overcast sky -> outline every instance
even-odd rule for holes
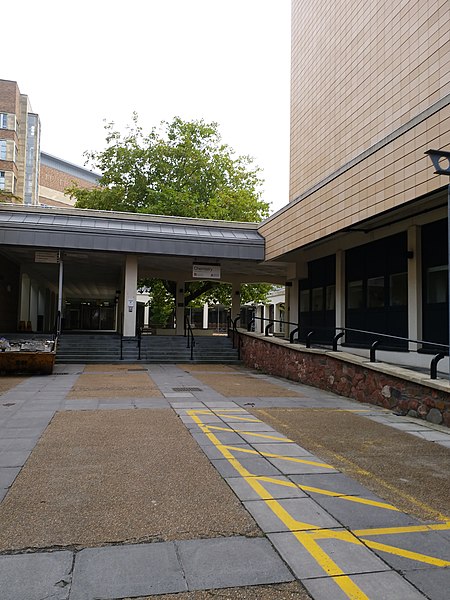
[[[137,112],[144,130],[177,116],[187,120],[201,118],[219,123],[223,139],[240,154],[250,154],[262,169],[265,182],[264,199],[272,204],[273,212],[288,202],[290,32],[290,0],[80,0],[68,3],[54,0],[18,0],[20,26],[2,26],[2,47],[9,58],[2,63],[0,77],[17,81],[21,92],[29,96],[33,110],[41,115],[41,147],[43,151],[81,165],[85,162],[83,151],[104,148],[104,119],[115,122],[121,130],[130,122],[133,110]]]

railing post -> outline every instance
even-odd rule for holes
[[[273,327],[274,326],[274,322],[272,321],[268,323],[268,324],[265,328],[265,335],[266,337],[269,336],[269,329]]]
[[[289,339],[290,343],[294,343],[294,338],[296,333],[298,333],[299,329],[299,327],[298,327],[294,329],[290,332]]]
[[[232,340],[233,345],[233,349],[235,349],[235,336],[237,333],[237,323],[239,319],[240,321],[240,315],[238,315],[232,322],[233,327],[232,329],[233,333]]]
[[[435,355],[431,361],[430,366],[430,379],[434,379],[433,380],[437,379],[437,368],[438,362],[446,356],[446,354],[442,353],[437,353],[439,354]]]
[[[315,333],[314,330],[310,330],[312,331],[309,331],[306,337],[306,348],[311,348],[311,338],[314,333]]]
[[[123,360],[123,332],[121,332],[120,335],[120,360]]]
[[[381,341],[377,340],[373,342],[370,348],[370,362],[376,362],[376,350],[380,342]]]
[[[252,327],[255,323],[255,319],[253,319],[255,318],[251,319],[247,325],[247,330],[249,333],[252,329]]]
[[[337,346],[338,340],[344,336],[345,336],[345,331],[341,331],[341,332],[335,335],[333,339],[333,345],[332,347],[335,352],[337,351]]]

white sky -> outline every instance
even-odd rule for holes
[[[41,116],[41,150],[81,165],[85,163],[83,151],[100,150],[105,146],[103,120],[114,121],[121,130],[131,121],[132,112],[137,111],[144,131],[177,115],[186,120],[201,118],[219,123],[223,140],[241,154],[250,154],[263,170],[265,200],[271,202],[272,213],[288,202],[290,38],[290,0],[99,0],[68,2],[53,0],[18,0],[20,27],[2,27],[2,48],[9,48],[8,59],[3,62],[0,78],[17,81],[21,92],[29,96],[33,110]]]

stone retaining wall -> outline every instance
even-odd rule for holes
[[[286,342],[251,334],[240,332],[241,358],[246,366],[257,369],[269,374],[282,377],[309,385],[360,401],[377,405],[406,414],[424,419],[436,424],[443,424],[450,427],[450,393],[438,388],[440,384],[430,385],[411,380],[420,376],[410,371],[403,378],[386,372],[390,368],[396,367],[379,363],[368,363],[366,358],[354,357],[350,360],[346,358],[344,353],[324,351],[293,346]]]

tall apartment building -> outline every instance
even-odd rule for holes
[[[82,187],[91,188],[97,184],[99,175],[79,166],[40,151],[40,138],[41,128],[39,116],[32,111],[28,96],[20,93],[19,87],[15,81],[0,80],[0,196],[6,200],[29,205],[71,206],[75,203],[63,191],[74,183]]]
[[[266,241],[267,259],[292,261],[291,320],[299,320],[303,331],[315,329],[314,339],[331,339],[335,326],[381,332],[401,337],[448,343],[447,177],[436,175],[426,150],[450,150],[450,6],[447,0],[408,0],[404,2],[347,0],[331,3],[320,0],[292,0],[291,142],[290,203],[261,225]],[[368,336],[347,331],[346,343],[367,345]],[[413,350],[418,345],[385,338],[385,345]]]
[[[13,81],[0,80],[0,190],[6,194],[19,199],[25,204],[38,204],[39,159],[40,155],[40,125],[39,116],[33,112],[28,97],[20,93],[17,83]]]

